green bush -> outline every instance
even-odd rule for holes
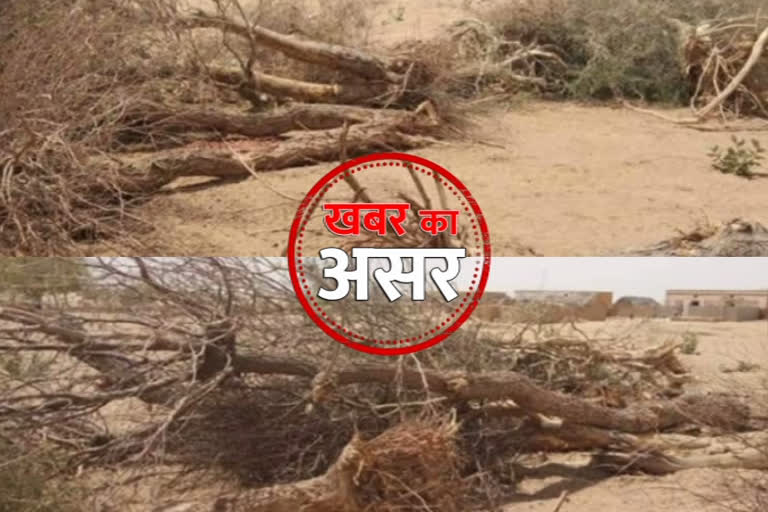
[[[713,169],[725,174],[733,174],[737,176],[748,178],[754,177],[755,169],[760,167],[764,157],[765,150],[755,138],[750,141],[751,145],[748,145],[746,140],[732,136],[732,145],[724,150],[718,146],[714,146],[711,150],[708,156],[713,159],[712,164]]]
[[[82,497],[74,488],[55,484],[51,477],[59,472],[60,463],[53,453],[29,452],[18,445],[0,437],[0,512],[74,512],[81,509],[76,505]]]
[[[688,355],[692,355],[696,353],[698,346],[698,337],[695,333],[689,332],[683,333],[683,342],[681,346],[681,353]]]
[[[82,290],[89,277],[87,269],[78,258],[62,258],[52,257],[48,258],[18,257],[16,258],[4,258],[0,260],[0,282],[5,292],[14,297],[22,297],[39,302],[45,294],[59,295]]]
[[[688,101],[692,93],[681,62],[680,23],[694,25],[715,17],[754,14],[763,1],[749,0],[696,0],[684,2],[673,0],[523,0],[504,4],[484,14],[485,20],[492,25],[508,40],[546,45],[558,52],[570,69],[564,77],[563,95],[580,99],[637,98],[649,101],[680,103]]]

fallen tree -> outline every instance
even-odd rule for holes
[[[182,177],[247,178],[256,173],[310,164],[337,159],[343,145],[348,155],[354,156],[362,154],[400,149],[412,149],[426,146],[436,141],[430,137],[405,133],[386,125],[358,124],[345,129],[328,130],[322,138],[313,133],[300,132],[278,140],[273,139],[239,142],[209,142],[193,143],[177,150],[154,152],[144,155],[138,155],[127,160],[131,164],[120,170],[125,182],[123,189],[127,192],[147,194],[156,191]]]
[[[340,159],[341,154],[354,155],[384,150],[405,150],[425,146],[446,135],[449,122],[425,91],[431,79],[418,63],[382,60],[361,50],[288,35],[253,24],[239,8],[239,22],[219,1],[217,13],[180,13],[173,3],[139,2],[130,8],[103,0],[104,9],[84,9],[38,0],[42,4],[34,11],[50,13],[42,26],[46,47],[24,45],[25,30],[11,30],[10,52],[1,71],[7,98],[19,98],[26,106],[6,102],[5,124],[0,131],[0,166],[5,177],[0,205],[1,247],[5,253],[18,250],[40,254],[78,249],[76,242],[98,239],[133,229],[146,228],[135,208],[177,178],[189,176],[235,179],[251,177],[253,173]],[[333,82],[323,83],[258,68],[259,56],[276,51],[297,62],[289,70],[309,65],[336,73]],[[223,35],[234,34],[244,44],[219,43],[232,59],[211,63],[199,54],[197,30],[218,30]],[[56,71],[41,54],[77,53],[79,46],[89,47],[89,57]],[[20,7],[13,13],[22,25],[27,12]],[[39,103],[39,98],[66,97],[67,101]],[[59,77],[65,77],[66,90],[59,89]],[[32,117],[20,114],[34,110],[40,114]],[[30,69],[38,69],[30,81]]]
[[[310,362],[294,357],[289,358],[233,355],[231,364],[237,374],[291,375],[313,379],[312,395],[327,400],[341,392],[339,387],[367,383],[389,384],[397,378],[405,388],[417,390],[426,388],[429,392],[445,395],[455,402],[512,400],[515,405],[509,409],[517,416],[522,411],[527,415],[541,415],[558,418],[567,424],[581,425],[630,433],[647,433],[692,422],[732,429],[747,426],[750,413],[744,405],[724,397],[691,395],[668,401],[640,402],[623,409],[605,407],[585,400],[544,389],[524,375],[514,372],[502,372],[471,374],[452,372],[402,370],[386,365],[360,365],[335,370],[331,373],[321,371]],[[87,355],[95,355],[122,347],[113,343],[104,344],[91,341],[92,336],[85,331],[71,328],[26,310],[17,308],[3,308],[0,312],[0,319],[38,328],[42,332],[59,338],[65,345],[48,344],[32,350],[63,350],[76,357],[85,357],[88,364],[110,375],[117,369],[93,363]],[[159,338],[151,343],[125,346],[122,350],[134,348],[155,351],[178,351],[183,345]],[[111,381],[123,386],[134,380],[112,375]],[[198,350],[205,345],[205,338],[201,337],[189,348]],[[86,401],[97,403],[99,394]],[[175,381],[169,381],[157,385],[168,385]],[[15,347],[21,352],[26,347]]]
[[[185,28],[199,28],[204,27],[215,28],[241,36],[252,42],[281,52],[291,58],[314,64],[343,70],[349,73],[371,80],[380,80],[396,83],[400,82],[400,77],[389,73],[385,62],[373,56],[359,50],[347,47],[319,42],[279,33],[246,21],[239,22],[223,15],[197,10],[190,14],[173,17],[172,21]]]
[[[352,125],[366,123],[399,126],[406,130],[406,122],[415,120],[413,114],[400,110],[364,108],[366,107],[318,104],[306,105],[299,104],[272,111],[247,114],[243,113],[230,113],[217,110],[207,110],[173,107],[147,102],[134,105],[122,114],[120,131],[117,135],[118,142],[125,143],[148,142],[164,136],[169,137],[188,132],[205,133],[212,139],[228,135],[239,135],[250,138],[277,136],[291,131],[324,130],[341,127],[346,123]]]
[[[374,364],[346,352],[329,359],[327,342],[308,326],[273,262],[233,258],[116,258],[85,262],[99,282],[92,300],[76,307],[45,305],[41,310],[11,303],[0,307],[0,355],[5,367],[33,370],[0,370],[0,423],[29,444],[53,441],[65,448],[75,466],[139,464],[150,456],[184,465],[209,467],[213,463],[257,477],[258,487],[234,501],[268,510],[351,510],[417,509],[425,503],[440,510],[465,510],[471,493],[463,491],[460,483],[477,471],[490,471],[495,461],[525,452],[587,450],[601,453],[595,463],[637,461],[633,469],[659,473],[709,464],[716,467],[761,467],[764,463],[757,453],[735,446],[718,455],[702,457],[695,449],[707,449],[713,437],[760,427],[746,402],[729,394],[681,394],[675,399],[664,398],[669,382],[685,382],[674,342],[639,351],[605,347],[594,341],[551,337],[503,345],[474,336],[470,327],[454,334],[454,352],[419,361],[410,359]],[[624,369],[649,376],[649,387],[625,395],[623,405],[594,393],[600,376],[585,370],[583,358],[601,361],[608,376],[620,375]],[[132,400],[132,413],[142,401],[154,411],[132,427],[120,429],[88,419],[124,400]],[[539,373],[537,361],[520,357],[534,352],[572,361],[573,380],[566,386]],[[469,370],[456,362],[464,343],[476,351],[491,350],[496,354],[488,368]],[[312,460],[316,463],[292,467],[297,461]],[[227,436],[210,436],[211,432],[228,432]]]

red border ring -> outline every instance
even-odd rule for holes
[[[389,153],[378,153],[350,160],[335,168],[318,181],[305,197],[298,209],[291,228],[287,253],[290,277],[297,296],[302,306],[314,323],[333,339],[356,350],[371,354],[392,356],[412,353],[426,349],[435,345],[446,339],[466,321],[477,306],[486,286],[490,271],[491,251],[490,237],[486,221],[476,201],[463,183],[451,173],[438,164],[417,156],[403,153],[393,152]],[[348,338],[325,323],[313,309],[302,291],[296,265],[296,242],[305,211],[318,193],[336,177],[353,167],[378,160],[396,160],[409,162],[426,167],[439,174],[454,185],[464,196],[476,216],[483,239],[483,262],[481,276],[475,292],[467,308],[454,322],[438,335],[416,344],[398,348],[382,348],[363,344]]]

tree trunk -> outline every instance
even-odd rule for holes
[[[238,86],[241,90],[245,90],[249,96],[260,92],[283,98],[290,98],[309,103],[370,104],[385,103],[385,99],[391,102],[398,89],[387,83],[378,82],[361,84],[327,84],[304,81],[280,77],[252,70],[253,80],[246,80],[241,71],[233,69],[211,68],[209,71],[210,77],[219,82]]]
[[[624,471],[633,469],[656,475],[663,475],[686,469],[700,468],[745,469],[764,470],[768,469],[768,452],[751,448],[734,453],[682,457],[660,454],[602,454],[596,458],[596,463],[602,465],[616,468]]]
[[[298,166],[338,160],[340,153],[340,141],[341,129],[326,132],[326,137],[318,137],[316,133],[306,132],[295,133],[284,140],[255,140],[244,143],[196,143],[174,150],[149,154],[133,167],[122,169],[125,181],[124,190],[135,193],[150,193],[182,177],[204,176],[218,178],[248,178],[253,172],[263,172]],[[360,124],[349,128],[346,139],[346,148],[350,156],[383,151],[421,148],[435,141],[431,138],[401,132],[393,125]]]
[[[126,127],[119,138],[127,142],[131,139],[155,139],[162,136],[173,136],[190,132],[208,132],[217,136],[232,135],[240,135],[248,137],[263,137],[276,136],[293,130],[323,130],[343,127],[345,123],[352,125],[367,123],[375,123],[401,125],[413,118],[413,114],[404,111],[391,109],[373,109],[364,107],[321,104],[304,105],[300,104],[269,112],[249,114],[228,113],[210,110],[180,110],[153,103],[147,103],[129,110],[123,117]]]
[[[328,68],[342,70],[372,81],[382,81],[392,83],[398,83],[400,79],[398,75],[388,72],[385,63],[379,59],[353,48],[319,42],[279,33],[257,25],[246,26],[227,18],[199,11],[193,15],[177,20],[185,27],[217,28],[223,31],[239,35],[256,43],[279,51],[291,58],[305,62],[320,65]]]
[[[397,368],[381,365],[360,365],[334,372],[331,379],[338,387],[351,384],[372,383],[389,384],[397,378],[408,388],[423,389],[425,381],[430,391],[462,400],[511,400],[528,415],[540,414],[559,418],[566,424],[580,425],[628,433],[648,433],[686,423],[698,423],[725,428],[737,428],[745,426],[749,419],[749,408],[727,396],[717,395],[690,395],[667,401],[653,401],[637,403],[623,409],[610,408],[595,404],[580,398],[551,391],[541,387],[524,375],[514,372],[491,372],[480,374],[446,373],[433,370],[422,371],[402,370],[399,374]],[[270,370],[258,364],[257,359],[239,358],[235,363],[241,372]]]

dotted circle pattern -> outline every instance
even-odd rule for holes
[[[490,246],[488,234],[479,208],[465,187],[446,171],[433,163],[410,155],[395,153],[384,153],[353,160],[333,170],[310,192],[297,213],[291,233],[291,242],[289,246],[289,265],[294,286],[302,304],[316,323],[335,339],[364,352],[392,355],[414,352],[435,344],[454,332],[468,317],[480,298],[488,275],[490,263]],[[326,194],[335,186],[351,176],[382,167],[396,167],[409,168],[429,178],[435,179],[457,198],[464,215],[470,215],[471,237],[474,241],[474,247],[467,249],[467,257],[482,258],[474,267],[470,286],[459,302],[456,309],[439,324],[416,335],[399,339],[372,339],[355,332],[339,324],[321,307],[313,293],[305,273],[304,260],[310,257],[304,254],[306,228],[311,214],[320,206]]]

